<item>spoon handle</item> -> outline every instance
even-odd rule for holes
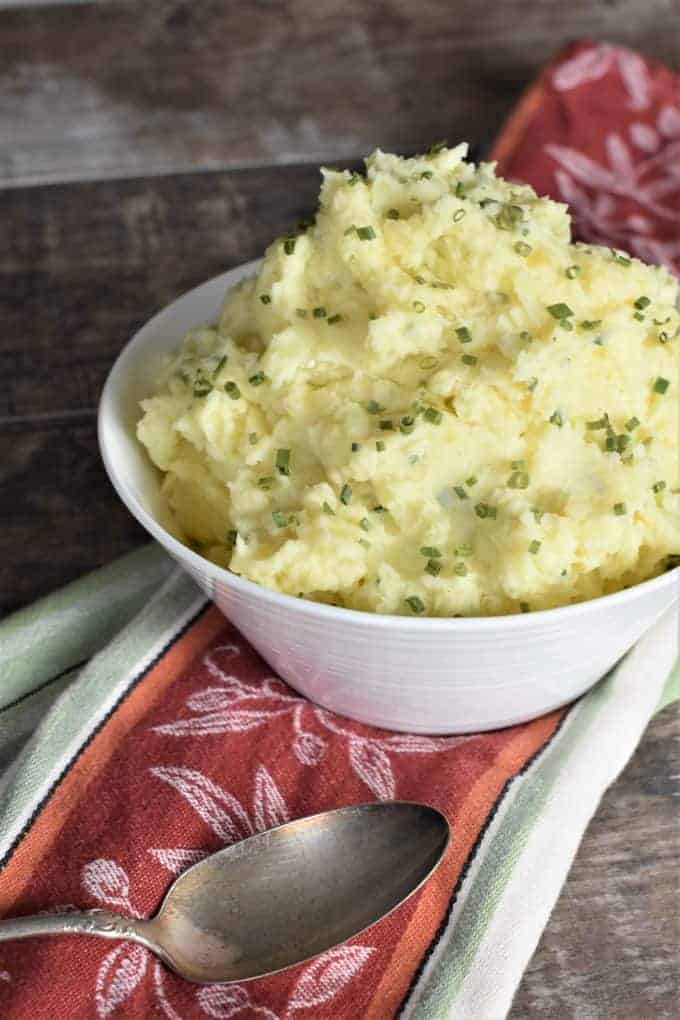
[[[0,920],[0,942],[12,939],[20,939],[38,936],[60,934],[84,934],[113,939],[128,939],[148,945],[142,933],[145,922],[126,918],[106,910],[95,909],[88,911],[78,911],[55,914],[48,913]]]

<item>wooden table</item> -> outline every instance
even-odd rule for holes
[[[94,409],[107,368],[132,331],[169,299],[213,274],[254,256],[314,204],[320,161],[350,162],[375,146],[417,151],[439,137],[489,139],[548,53],[570,38],[585,35],[626,42],[679,67],[678,0],[499,0],[419,1],[301,0],[237,3],[198,2],[9,3],[0,1],[0,362],[2,369],[0,397],[0,612],[9,611],[144,541],[145,536],[117,500],[98,461]],[[669,708],[654,720],[634,759],[603,801],[515,1001],[511,1018],[650,1019],[677,1016],[678,879],[677,762],[669,761],[680,731],[678,712]]]

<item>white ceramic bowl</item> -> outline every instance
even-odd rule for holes
[[[236,576],[197,555],[175,539],[159,494],[160,476],[135,438],[140,399],[151,393],[163,355],[177,347],[185,332],[194,325],[215,321],[226,289],[256,268],[252,262],[213,279],[187,293],[150,320],[126,346],[110,372],[99,407],[99,443],[112,484],[132,513],[187,571],[281,677],[317,703],[351,718],[390,729],[426,733],[458,733],[498,728],[530,719],[576,698],[600,678],[678,596],[678,569],[622,592],[564,608],[503,617],[448,619],[426,619],[370,614],[336,608],[279,594]]]

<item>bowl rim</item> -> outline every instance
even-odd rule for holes
[[[178,305],[200,290],[223,280],[227,287],[231,278],[239,279],[258,266],[261,260],[257,259],[239,265],[214,276],[183,293],[159,310],[136,331],[120,351],[108,373],[100,397],[97,415],[97,436],[100,453],[110,482],[126,507],[143,527],[182,565],[186,564],[244,595],[253,597],[274,607],[321,620],[343,621],[368,628],[397,628],[423,632],[442,632],[527,629],[537,624],[559,623],[583,614],[616,606],[680,582],[680,566],[619,591],[568,605],[522,613],[470,617],[427,617],[374,613],[334,606],[282,593],[235,574],[195,552],[174,537],[141,505],[125,480],[124,471],[115,462],[108,447],[106,435],[108,420],[115,420],[114,397],[120,375],[126,362],[137,348],[142,346],[147,334],[161,317],[165,317]]]

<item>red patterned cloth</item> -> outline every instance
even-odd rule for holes
[[[625,48],[579,40],[566,48],[545,68],[509,118],[491,154],[501,175],[530,183],[541,194],[547,194],[571,205],[575,233],[581,239],[620,247],[645,260],[660,263],[680,274],[680,77],[666,67]]]

